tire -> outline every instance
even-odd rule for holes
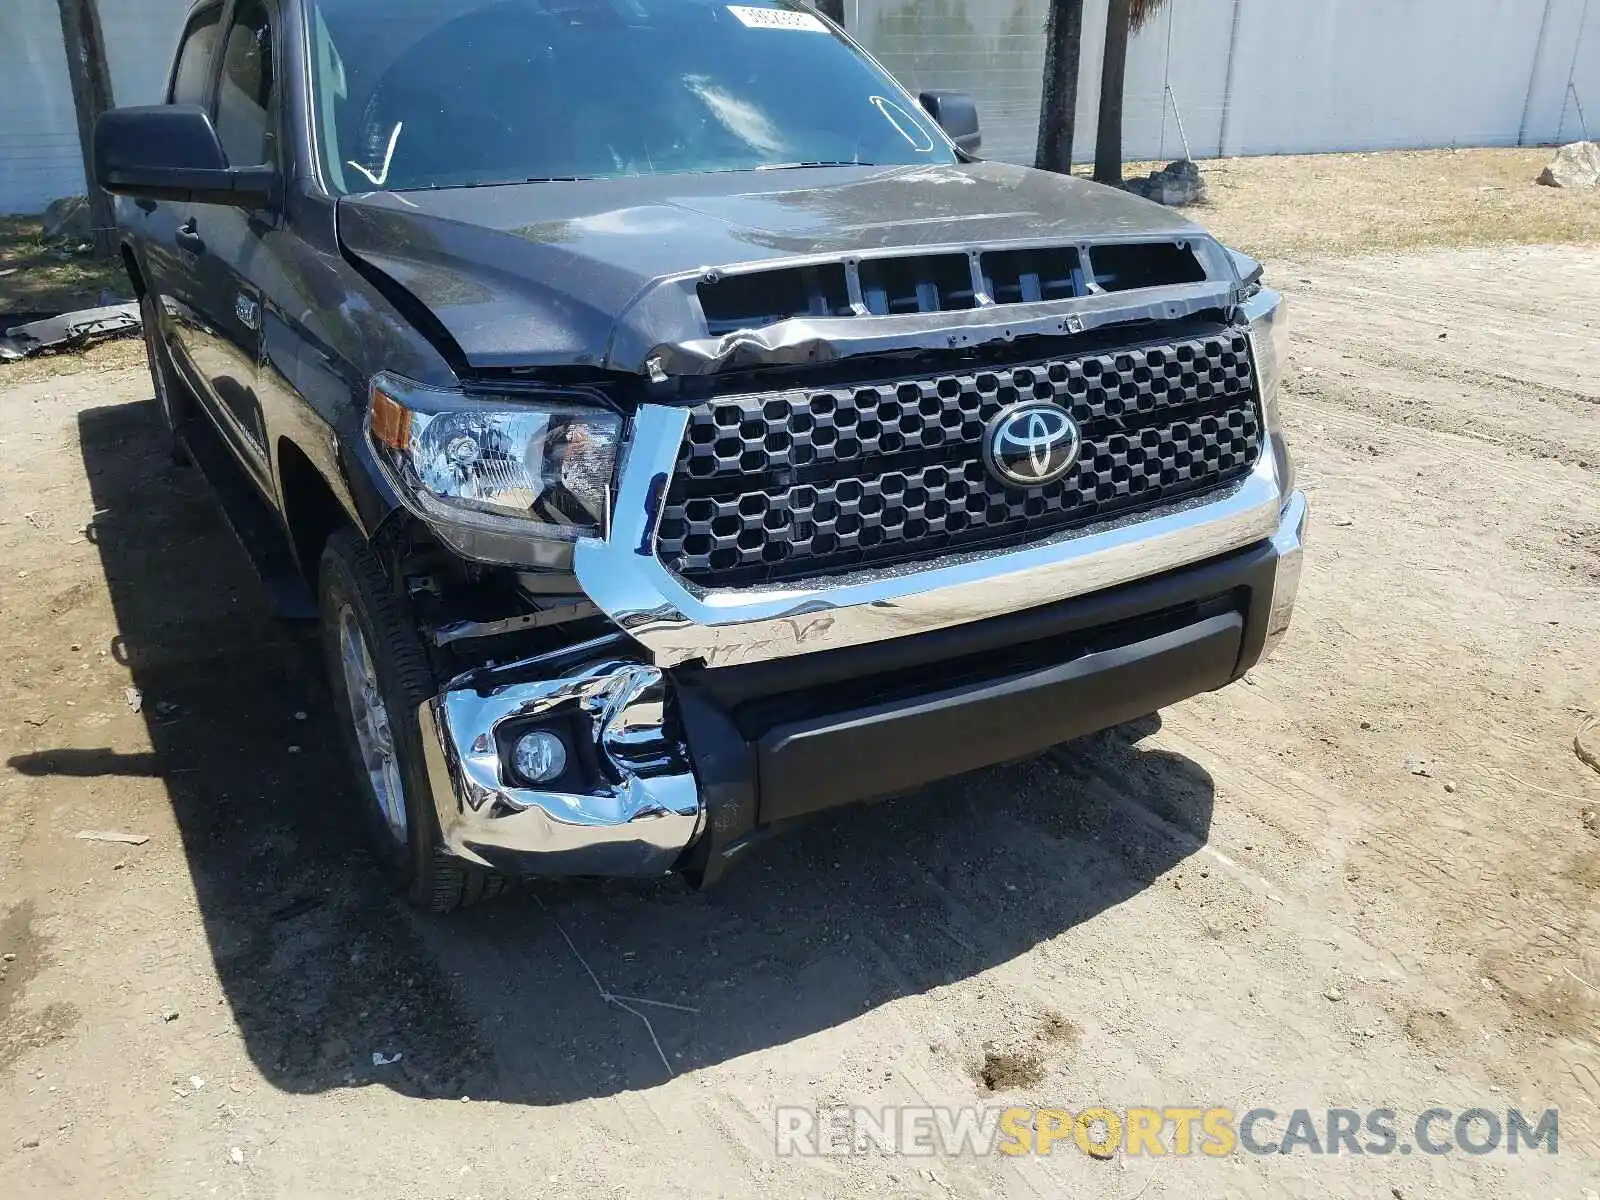
[[[170,441],[169,454],[178,465],[189,465],[190,459],[177,433],[178,427],[192,415],[194,401],[186,385],[177,374],[160,334],[158,309],[151,294],[147,293],[140,297],[141,325],[148,363],[157,404]]]
[[[436,691],[435,679],[416,634],[396,603],[380,559],[356,530],[345,527],[331,536],[321,556],[319,575],[321,638],[334,711],[352,770],[352,784],[374,854],[391,885],[415,907],[429,913],[445,913],[477,903],[505,891],[507,879],[444,852],[425,767],[417,708]],[[370,681],[352,701],[352,677]],[[374,696],[382,703],[375,719],[370,701]],[[358,632],[365,651],[353,650]],[[392,757],[380,752],[385,745],[392,750]]]

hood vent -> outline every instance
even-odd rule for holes
[[[996,304],[1026,303],[1073,298],[1088,294],[1078,250],[1070,247],[1046,247],[1042,248],[987,252],[980,259],[986,292]]]
[[[1104,290],[1111,292],[1203,282],[1206,278],[1205,270],[1192,249],[1173,242],[1150,243],[1112,243],[1090,247],[1090,257],[1096,284]]]
[[[873,315],[894,315],[970,309],[977,306],[970,263],[964,254],[948,254],[914,257],[864,260],[858,265],[863,302]]]
[[[793,318],[847,317],[863,313],[886,316],[976,309],[981,304],[974,286],[973,261],[966,253],[863,259],[852,265],[830,263],[733,275],[697,285],[709,333],[717,337],[737,330],[758,328]],[[1085,256],[1077,246],[1048,246],[986,251],[977,257],[984,304],[1004,305],[1048,302],[1113,292],[1205,282],[1205,266],[1191,247],[1171,241],[1090,245]],[[859,282],[859,306],[851,305],[852,284]]]
[[[796,317],[831,317],[852,315],[844,265],[824,264],[731,276],[698,286],[698,294],[710,334],[719,335],[741,329],[765,326]]]

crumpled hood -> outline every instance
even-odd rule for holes
[[[339,202],[339,235],[346,252],[393,279],[430,310],[473,368],[585,364],[642,373],[663,346],[706,345],[707,329],[692,286],[707,271],[736,271],[760,264],[874,253],[1075,242],[1140,235],[1205,238],[1199,227],[1160,205],[1079,180],[997,162],[955,166],[809,169],[506,185],[347,196]],[[964,317],[971,324],[970,313],[919,314],[923,324]],[[701,369],[715,369],[716,345],[700,352]],[[862,319],[904,325],[905,316]]]

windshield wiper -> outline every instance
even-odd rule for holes
[[[856,160],[815,160],[763,165],[751,169],[758,171],[787,170],[794,169],[824,167],[840,167],[855,166],[872,167],[881,165],[873,162]]]

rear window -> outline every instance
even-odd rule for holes
[[[732,4],[682,0],[315,0],[311,35],[321,151],[329,181],[342,191],[399,190],[543,179],[597,178],[684,172],[752,170],[800,165],[950,163],[955,152],[914,100],[807,8],[785,3]]]

